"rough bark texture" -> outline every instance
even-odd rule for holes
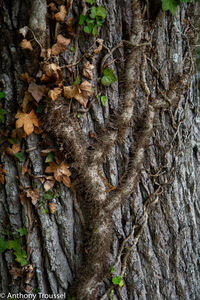
[[[39,176],[44,175],[45,165],[41,150],[47,148],[39,135],[33,134],[20,141],[21,149],[26,151],[26,161],[33,174],[29,177],[20,175],[23,164],[3,152],[8,141],[1,142],[1,164],[6,171],[5,184],[0,186],[0,232],[6,228],[16,232],[20,228],[27,228],[28,232],[24,245],[30,257],[28,262],[34,266],[34,275],[30,285],[43,293],[69,293],[78,300],[110,299],[141,300],[181,299],[192,300],[200,299],[199,228],[200,207],[199,168],[200,159],[199,146],[198,100],[195,73],[196,22],[199,15],[198,1],[179,6],[175,16],[161,11],[159,1],[150,2],[123,0],[101,1],[97,5],[103,5],[107,11],[106,21],[99,32],[98,37],[104,40],[104,49],[94,57],[95,75],[92,81],[96,93],[99,93],[96,82],[103,67],[110,62],[118,80],[109,87],[101,87],[102,95],[106,95],[108,100],[104,108],[95,96],[90,98],[88,106],[89,110],[81,114],[80,120],[76,118],[80,105],[74,101],[72,105],[61,97],[54,102],[44,98],[45,109],[41,118],[41,123],[45,132],[59,142],[60,150],[67,154],[72,174],[72,188],[68,189],[61,183],[56,183],[56,189],[59,193],[56,204],[56,214],[44,213],[42,207],[28,203],[21,205],[19,197],[21,190],[36,184],[40,191],[41,199],[44,192]],[[42,47],[52,46],[55,25],[47,13],[47,1],[19,1],[12,2],[1,0],[0,27],[2,38],[0,60],[1,65],[0,84],[7,97],[0,102],[6,111],[6,126],[14,126],[16,112],[22,101],[23,82],[18,78],[21,73],[27,72],[34,77],[39,69],[39,46],[35,41],[33,52],[22,51],[19,46],[22,37],[18,32],[19,28],[29,25]],[[27,290],[27,286],[19,277],[14,281],[9,271],[13,266],[19,267],[11,251],[6,250],[0,257],[0,292],[13,293]],[[79,30],[77,59],[88,50],[95,39]],[[74,62],[74,53],[67,50],[53,61],[62,66]],[[65,85],[71,85],[71,70],[76,75],[86,61],[85,57],[78,66],[64,69]],[[85,3],[74,0],[71,14],[76,20],[76,25]],[[123,277],[124,287],[113,286],[111,278],[119,275]],[[95,132],[98,138],[94,140],[88,137],[90,131]],[[105,54],[116,46],[104,62]],[[109,191],[108,181],[114,188]],[[109,272],[114,265],[114,274]],[[73,39],[71,45],[76,44]],[[113,288],[114,292],[108,296]]]

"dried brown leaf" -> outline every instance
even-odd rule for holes
[[[103,46],[103,39],[97,39],[97,41],[96,42],[100,45],[95,49],[94,50],[93,52],[96,54],[97,54],[102,50]]]
[[[62,90],[61,88],[54,88],[53,90],[49,90],[48,95],[48,97],[52,99],[54,101],[57,99],[60,94],[61,94]]]
[[[43,183],[44,189],[46,192],[50,190],[54,185],[55,183],[55,181],[52,175],[51,178],[52,176],[52,180],[47,180]],[[48,177],[50,177],[49,175]]]
[[[34,81],[30,81],[32,82],[29,85],[28,90],[36,101],[39,102],[45,94],[47,91],[47,87],[44,85],[37,85]]]
[[[51,214],[54,214],[56,210],[56,203],[50,202],[49,205],[49,209]]]
[[[74,29],[75,23],[75,19],[71,17],[67,19],[66,26],[66,34],[71,37],[74,37],[75,35],[75,27]]]
[[[51,54],[52,56],[51,50],[52,52],[51,48],[46,49],[42,48],[44,49],[41,49],[40,57],[45,58],[50,58]]]
[[[20,201],[22,205],[24,204],[26,200],[26,196],[22,193],[23,194],[19,194]]]
[[[33,49],[30,41],[28,41],[25,39],[23,39],[20,44],[20,47],[24,50],[28,50],[33,51]]]
[[[54,56],[58,55],[66,50],[71,41],[70,39],[67,39],[60,34],[57,36],[57,40],[56,45],[55,43],[52,47],[52,55],[56,55]]]
[[[67,11],[65,5],[61,5],[60,7],[60,11],[54,15],[55,20],[58,22],[64,22],[65,18],[67,14]]]
[[[85,76],[87,78],[92,80],[93,79],[93,75],[94,65],[90,64],[90,62],[88,61],[84,64],[83,71],[83,76]]]
[[[57,84],[61,83],[63,80],[63,74],[59,66],[53,63],[50,64],[46,63],[48,64],[44,64],[43,69],[44,74],[43,75],[41,79],[42,80],[49,82],[55,82]]]
[[[60,182],[62,181],[65,185],[69,187],[70,185],[70,181],[69,177],[71,174],[71,172],[69,170],[69,165],[63,162],[62,161],[59,165],[54,162],[51,162],[47,168],[45,170],[46,173],[54,173],[54,177],[56,181]]]
[[[29,76],[28,72],[26,72],[21,74],[20,75],[20,79],[24,81],[29,83],[31,81],[31,77]]]
[[[3,185],[5,181],[5,177],[6,171],[5,168],[4,170],[1,164],[0,165],[0,181]]]
[[[83,96],[83,99],[85,104],[84,106],[86,107],[88,100],[89,96],[93,95],[93,91],[92,84],[90,82],[86,81],[82,82],[80,86],[81,92]]]
[[[30,135],[34,130],[34,126],[39,127],[39,121],[36,114],[34,110],[33,110],[28,114],[25,113],[18,111],[18,113],[16,114],[16,118],[18,119],[16,122],[16,128],[19,128],[24,127],[24,130],[27,135]]]
[[[26,191],[25,189],[26,196],[30,198],[31,198],[32,203],[34,206],[37,202],[40,196],[39,191],[39,189],[31,190],[33,189],[27,189]]]
[[[53,12],[57,11],[57,7],[56,7],[55,3],[51,2],[49,5],[51,11]]]

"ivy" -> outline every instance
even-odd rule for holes
[[[22,267],[28,264],[27,256],[26,251],[22,249],[21,242],[21,237],[26,235],[27,234],[27,230],[23,228],[19,228],[18,231],[18,232],[20,236],[19,238],[17,235],[13,234],[13,239],[9,240],[2,240],[4,239],[0,238],[0,253],[2,253],[6,251],[7,249],[9,250],[13,250],[14,256],[15,254],[15,259]]]
[[[0,108],[0,122],[5,122],[5,120],[4,116],[6,113],[6,111],[4,109]]]
[[[98,32],[98,27],[102,26],[105,20],[107,14],[106,9],[102,6],[92,6],[89,11],[91,12],[86,15],[80,15],[79,23],[80,25],[84,25],[84,32],[90,34],[91,34],[94,36],[96,36]],[[97,2],[93,0],[89,0],[85,2],[92,5],[96,3]]]
[[[161,0],[162,2],[162,7],[163,11],[164,11],[171,10],[169,11],[173,14],[171,15],[175,15],[178,5],[180,5],[182,3],[190,2],[190,0]]]
[[[123,280],[121,276],[117,276],[113,278],[112,279],[112,283],[115,285],[117,285],[121,287],[123,286]]]
[[[24,162],[25,159],[24,152],[17,152],[19,153],[15,153],[14,155],[20,162]]]
[[[101,80],[101,84],[105,86],[110,86],[111,84],[117,80],[112,69],[108,68],[106,68],[103,72],[103,76]]]

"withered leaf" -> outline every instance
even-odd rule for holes
[[[84,81],[81,85],[65,86],[63,88],[64,93],[64,97],[69,98],[67,99],[74,98],[82,105],[86,108],[89,96],[93,94],[92,84],[87,81]]]
[[[69,170],[69,165],[63,162],[60,163],[62,164],[56,164],[55,162],[51,162],[47,168],[45,170],[46,173],[54,173],[54,177],[56,181],[61,182],[63,182],[69,188],[71,183],[69,178],[70,177],[71,173]]]
[[[44,189],[46,192],[50,190],[54,185],[55,184],[55,180],[53,176],[47,176],[46,179],[48,179],[44,182],[43,183]]]
[[[3,185],[5,181],[5,177],[4,177],[6,173],[6,171],[2,166],[0,163],[0,181]]]
[[[57,88],[52,89],[54,90],[49,90],[48,95],[48,97],[52,99],[54,102],[56,100],[61,93],[62,91],[62,89],[57,87]]]
[[[92,84],[90,82],[86,81],[85,81],[81,83],[80,87],[83,97],[84,103],[88,102],[88,100],[89,96],[93,95],[93,91]]]
[[[56,210],[56,203],[52,202],[51,202],[49,204],[49,209],[51,214],[54,214]]]
[[[103,46],[103,39],[97,39],[97,41],[96,42],[100,45],[95,49],[94,50],[93,52],[96,54],[97,54],[102,50]]]
[[[51,11],[53,12],[57,11],[57,7],[56,7],[55,3],[51,2],[49,5]]]
[[[34,126],[39,127],[39,121],[36,115],[34,110],[33,110],[28,114],[18,111],[15,117],[19,120],[16,121],[16,128],[19,128],[24,127],[24,130],[27,135],[30,135],[34,130]]]
[[[6,153],[12,156],[14,156],[14,154],[18,153],[21,149],[19,144],[14,144],[13,143],[12,148],[8,147],[6,149]]]
[[[57,40],[56,45],[55,43],[52,47],[52,55],[56,55],[55,56],[65,51],[70,43],[72,41],[69,39],[67,39],[60,34],[57,36]]]
[[[31,190],[33,189],[27,189],[26,191],[25,189],[26,196],[29,198],[31,198],[32,203],[34,206],[37,202],[40,196],[39,191],[39,189]]]
[[[75,36],[75,29],[74,27],[75,23],[75,19],[71,17],[67,19],[66,26],[66,32],[68,36],[73,37]]]
[[[43,72],[46,73],[42,75],[41,80],[51,82],[55,82],[57,84],[61,83],[63,80],[63,74],[59,66],[53,63],[50,64],[46,63],[48,64],[44,64],[43,68]]]
[[[33,51],[33,49],[30,41],[28,41],[25,39],[23,39],[20,44],[20,47],[24,50],[28,50]]]
[[[93,79],[93,75],[94,65],[90,64],[90,62],[88,61],[84,64],[83,71],[83,76],[85,76],[87,78],[92,80]]]
[[[45,85],[37,85],[34,81],[30,81],[32,82],[29,85],[28,90],[36,101],[39,102],[45,94],[47,91],[47,89]]]
[[[42,48],[41,50],[40,57],[45,58],[50,58],[50,57],[52,53],[51,52],[51,48],[46,49]]]
[[[20,75],[20,79],[24,81],[29,83],[31,81],[31,77],[29,76],[28,72],[26,72],[21,74]]]
[[[64,22],[65,18],[67,14],[67,13],[65,5],[61,5],[60,7],[60,11],[54,15],[55,20],[58,22]]]

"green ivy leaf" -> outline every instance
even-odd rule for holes
[[[14,153],[15,157],[17,157],[20,162],[23,162],[25,159],[24,152],[19,152],[15,154]]]
[[[5,92],[1,92],[0,90],[0,99],[5,98],[6,97],[6,93]]]
[[[3,240],[4,239],[0,238],[0,253],[3,253],[8,247],[8,242]]]
[[[3,122],[5,121],[4,115],[7,113],[6,110],[5,110],[1,108],[0,109],[0,121]]]
[[[104,20],[106,17],[106,15],[107,13],[105,8],[101,6],[98,6],[96,9],[96,16],[102,17]]]
[[[93,25],[95,26],[93,27],[92,32],[93,36],[96,36],[98,33],[98,29],[97,25]]]
[[[26,251],[22,250],[19,252],[14,252],[14,254],[16,257],[16,261],[19,262],[22,267],[28,264],[27,256]]]
[[[11,144],[17,144],[18,143],[16,138],[12,138],[14,139],[8,139],[8,142]]]
[[[177,7],[179,3],[180,2],[178,2],[175,0],[162,0],[162,7],[163,11],[165,11],[170,10],[173,16],[174,15],[175,15]]]
[[[16,231],[18,231],[21,237],[26,235],[27,233],[27,229],[23,228],[20,228]]]
[[[74,85],[78,85],[81,84],[82,80],[81,75],[77,75],[79,76],[76,76],[74,83]]]
[[[86,0],[86,4],[87,3],[92,5],[96,3],[96,0]]]
[[[104,107],[107,101],[107,97],[105,96],[101,96],[101,102]]]
[[[82,15],[81,13],[79,21],[79,25],[83,25],[87,17],[86,15]]]
[[[53,198],[53,197],[52,193],[45,193],[43,197],[45,200],[52,200]]]
[[[90,24],[86,26],[84,26],[84,32],[89,34],[92,33],[93,27],[95,27],[91,24]]]
[[[48,210],[47,209],[43,209],[43,213],[46,214],[47,214]]]
[[[55,153],[52,152],[48,153],[48,154],[45,160],[45,163],[54,162],[54,154]]]
[[[121,288],[123,285],[123,278],[122,280],[121,276],[117,276],[113,278],[112,279],[112,283],[115,285],[119,285]]]
[[[114,74],[113,70],[109,69],[111,68],[106,68],[103,73],[103,76],[101,80],[102,85],[107,86],[111,85],[111,84],[117,80]]]
[[[95,18],[97,14],[97,7],[93,6],[91,7],[90,18],[95,19]]]

